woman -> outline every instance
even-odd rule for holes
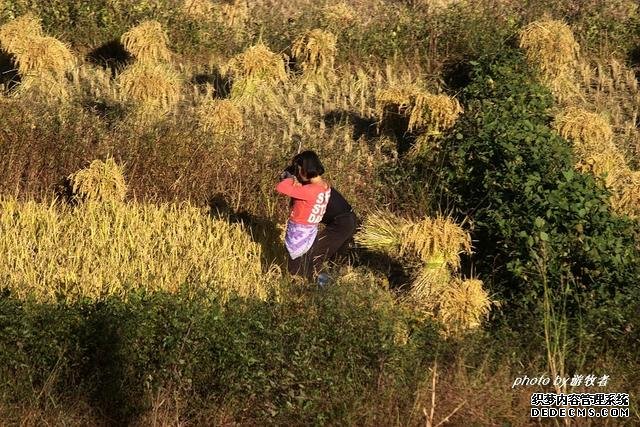
[[[275,189],[280,193],[289,196],[292,200],[290,213],[285,238],[285,245],[289,254],[288,269],[291,274],[313,278],[313,271],[309,271],[306,255],[311,248],[317,236],[318,226],[324,215],[331,193],[329,185],[321,177],[325,169],[314,151],[305,151],[294,157],[292,164],[283,174]]]
[[[335,188],[330,188],[328,195],[328,202],[321,220],[325,227],[317,233],[311,246],[301,257],[289,261],[289,270],[291,274],[304,276],[310,279],[317,274],[318,285],[325,286],[330,278],[322,271],[323,263],[337,253],[341,246],[355,234],[357,220],[350,205]],[[310,184],[301,173],[305,169],[298,166],[301,158],[308,156],[312,153],[319,164],[316,154],[312,152],[305,152],[295,157],[291,165],[283,173],[283,177],[290,177],[298,173],[299,181],[303,188]]]

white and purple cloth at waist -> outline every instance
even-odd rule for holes
[[[287,224],[287,227],[285,239],[285,246],[292,259],[295,259],[305,254],[310,249],[313,244],[317,234],[318,228],[317,224],[301,224],[293,222],[290,219]]]

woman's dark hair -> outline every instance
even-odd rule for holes
[[[325,171],[323,166],[319,158],[315,152],[310,150],[308,150],[300,153],[295,156],[293,160],[294,165],[300,166],[301,172],[307,180],[323,175]]]

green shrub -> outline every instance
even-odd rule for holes
[[[577,329],[602,343],[625,327],[631,318],[627,308],[630,302],[639,295],[637,280],[640,275],[640,255],[634,230],[637,224],[630,219],[613,214],[609,205],[609,193],[594,177],[574,171],[570,145],[549,128],[552,99],[547,89],[536,83],[537,79],[518,51],[509,50],[474,63],[472,83],[464,90],[465,113],[443,145],[440,190],[461,215],[469,215],[473,221],[476,253],[473,260],[477,273],[505,303],[503,312],[512,325],[526,325],[531,316],[539,317],[545,279],[558,296],[562,287],[569,284],[569,299],[564,309],[573,322],[581,321],[584,327]],[[564,302],[557,298],[558,311]]]
[[[432,360],[440,340],[434,326],[410,323],[410,316],[396,305],[387,291],[365,286],[337,286],[326,293],[291,294],[284,302],[268,301],[234,300],[223,306],[206,295],[191,296],[165,293],[131,293],[126,301],[110,297],[100,301],[45,305],[13,299],[7,292],[0,299],[0,399],[4,405],[42,399],[56,401],[88,399],[91,407],[121,423],[131,422],[151,408],[153,396],[160,390],[169,390],[184,399],[190,413],[215,408],[232,409],[235,419],[250,419],[257,423],[298,424],[325,423],[344,423],[359,416],[358,408],[369,403],[363,401],[382,377],[394,393],[409,394],[422,378],[423,371],[417,368]],[[416,329],[405,343],[398,339],[398,330]]]

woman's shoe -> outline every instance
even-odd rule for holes
[[[322,289],[326,288],[329,284],[331,279],[329,275],[325,273],[319,273],[316,279],[316,282],[319,288]]]

